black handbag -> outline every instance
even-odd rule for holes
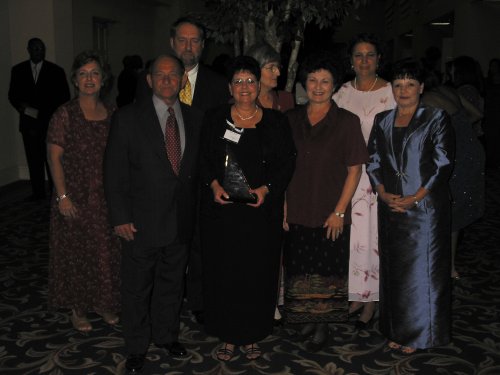
[[[244,174],[235,157],[234,153],[230,150],[230,146],[226,144],[225,173],[224,172],[223,188],[229,196],[229,198],[221,198],[225,200],[237,203],[257,203],[257,195],[249,192],[250,187]]]

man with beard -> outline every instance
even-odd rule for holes
[[[203,112],[220,104],[228,103],[229,95],[228,86],[224,78],[199,62],[204,48],[206,34],[205,27],[196,20],[190,17],[181,17],[172,25],[170,43],[175,55],[181,59],[185,65],[188,81],[180,94],[181,101],[199,109]]]
[[[229,98],[229,92],[226,79],[199,62],[204,48],[206,32],[205,27],[196,20],[190,17],[180,17],[172,26],[170,44],[176,56],[182,60],[185,66],[187,78],[186,84],[180,93],[180,100],[184,103],[199,109],[204,113],[209,109],[228,102]],[[203,324],[202,277],[201,254],[199,240],[199,230],[196,228],[193,242],[190,249],[190,255],[187,272],[187,282],[186,286],[187,306],[193,313],[198,323]]]

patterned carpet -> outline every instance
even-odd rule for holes
[[[148,362],[142,374],[317,374],[341,375],[346,374],[411,374],[500,375],[500,369],[500,214],[500,169],[487,171],[487,212],[485,217],[466,231],[458,252],[457,267],[463,278],[455,285],[453,304],[453,342],[447,346],[419,352],[409,357],[387,350],[384,340],[377,331],[377,321],[367,330],[357,331],[352,323],[331,325],[332,336],[327,347],[319,353],[311,354],[305,351],[302,343],[295,340],[294,326],[280,327],[260,345],[266,353],[258,361],[248,362],[240,352],[228,363],[220,363],[215,358],[216,339],[206,335],[188,312],[183,313],[180,339],[188,349],[189,355],[184,359],[173,359],[152,345],[148,353]],[[48,204],[24,201],[22,191],[27,194],[26,184],[15,183],[14,188],[0,188],[0,374],[103,374],[122,374],[124,370],[124,354],[120,328],[110,328],[96,315],[90,315],[94,329],[90,334],[81,334],[73,330],[66,311],[50,312],[46,310],[48,243]]]

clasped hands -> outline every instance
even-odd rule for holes
[[[385,202],[390,208],[392,212],[396,212],[403,213],[412,208],[415,207],[415,203],[416,201],[415,196],[403,196],[385,192],[382,193],[379,193],[379,196],[383,202]]]

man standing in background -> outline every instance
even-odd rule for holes
[[[172,24],[170,43],[175,55],[183,61],[186,69],[187,80],[185,85],[179,94],[180,100],[184,103],[200,110],[204,113],[209,109],[228,102],[229,98],[228,84],[225,78],[199,62],[205,45],[206,30],[204,26],[194,19],[189,17],[181,17]],[[187,273],[186,293],[187,299],[187,308],[191,310],[199,323],[203,325],[202,275],[201,254],[199,240],[199,229],[197,225],[193,242],[190,249]]]
[[[46,159],[46,137],[48,125],[52,115],[59,106],[70,99],[70,94],[64,70],[57,65],[45,60],[46,46],[40,38],[33,38],[28,41],[27,50],[31,58],[14,66],[11,71],[11,77],[8,95],[9,101],[19,113],[19,130],[22,135],[33,195],[30,199],[37,200],[46,198],[45,175],[46,169],[49,182],[49,196],[52,189],[52,182]]]

